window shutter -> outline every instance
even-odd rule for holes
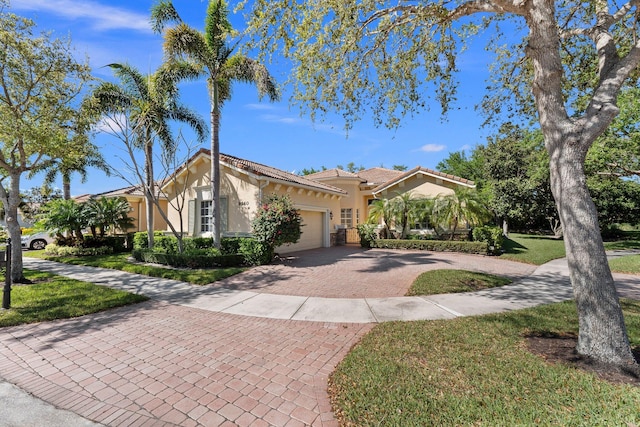
[[[196,236],[196,223],[195,219],[196,213],[196,201],[197,200],[193,199],[188,201],[188,220],[187,233],[192,236]]]

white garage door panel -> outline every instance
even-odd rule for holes
[[[297,251],[319,248],[323,246],[323,212],[309,211],[300,211],[302,219],[302,234],[298,243],[291,245],[284,245],[276,249],[276,252],[282,254]]]

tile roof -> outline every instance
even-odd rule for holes
[[[335,168],[333,169],[329,169],[318,172],[312,174],[306,175],[306,178],[314,180],[319,180],[339,177],[340,178],[355,178],[361,180],[361,181],[365,179],[361,177],[358,174],[342,170],[343,169]]]
[[[144,192],[141,185],[133,185],[135,186],[130,186],[91,195],[85,195],[77,197],[76,200],[81,201],[85,201],[92,198],[101,197],[117,197],[124,196],[122,197],[131,196],[140,197],[144,198],[145,196]],[[160,186],[162,182],[156,182],[156,186]],[[161,193],[160,198],[164,197]]]
[[[220,153],[220,161],[228,164],[256,175],[263,176],[285,182],[336,194],[345,195],[346,191],[342,189],[315,181],[303,176],[298,175],[269,166],[255,162],[229,155]],[[206,154],[210,154],[210,150],[206,150]]]
[[[470,187],[474,187],[475,185],[473,181],[453,175],[418,166],[395,177],[395,178],[381,184],[372,190],[373,193],[377,193],[405,179],[418,173],[421,173],[444,179],[452,182],[461,184]]]
[[[368,184],[382,184],[394,179],[399,176],[404,174],[404,172],[380,167],[375,167],[359,172],[358,174],[361,178],[365,179]]]
[[[220,161],[230,166],[248,173],[299,186],[339,195],[347,195],[345,190],[309,179],[305,177],[288,172],[269,166],[226,154],[220,153]],[[173,173],[177,173],[199,156],[205,156],[210,159],[210,149],[202,148],[197,152]]]

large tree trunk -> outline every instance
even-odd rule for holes
[[[565,107],[562,89],[563,68],[560,53],[559,33],[555,19],[554,0],[530,0],[526,17],[530,32],[527,54],[533,63],[534,78],[532,87],[536,102],[546,147],[550,157],[550,169],[551,187],[564,231],[564,238],[571,279],[579,317],[579,333],[578,352],[602,362],[624,365],[635,365],[628,338],[621,308],[607,260],[598,224],[596,210],[587,188],[584,167],[585,156],[593,141],[603,132],[614,117],[610,105],[615,103],[615,87],[613,93],[599,92],[598,106],[579,119],[569,118]]]
[[[584,153],[579,144],[568,144],[558,141],[550,144],[551,178],[552,189],[564,230],[564,239],[572,284],[579,317],[579,336],[577,349],[578,353],[609,363],[634,365],[635,361],[629,343],[623,316],[613,278],[610,271],[599,228],[596,209],[588,191],[584,169]]]
[[[23,265],[21,241],[21,232],[20,225],[18,221],[18,207],[20,203],[19,186],[20,188],[20,173],[12,173],[9,175],[10,183],[10,187],[8,193],[3,186],[0,190],[0,197],[5,207],[5,218],[8,233],[12,243],[11,258],[11,276],[12,282],[17,283],[25,282],[23,271]]]
[[[212,90],[211,123],[212,127],[211,144],[211,180],[212,202],[212,230],[214,247],[220,248],[220,235],[221,237],[220,220],[221,217],[219,208],[220,204],[220,160],[219,137],[220,113],[217,87],[213,86]]]

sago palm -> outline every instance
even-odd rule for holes
[[[241,54],[233,54],[235,45],[229,46],[226,40],[232,36],[233,30],[229,21],[226,3],[221,0],[210,0],[205,17],[205,29],[202,33],[183,22],[170,0],[161,0],[153,6],[151,14],[152,28],[159,33],[164,32],[164,51],[171,58],[184,57],[200,67],[206,76],[210,101],[211,139],[211,184],[213,212],[212,219],[213,240],[216,247],[220,245],[220,204],[219,131],[222,105],[231,98],[231,86],[234,81],[256,85],[260,97],[266,96],[272,101],[278,100],[279,96],[275,82],[265,66]],[[175,26],[168,27],[169,23]]]
[[[155,187],[153,149],[155,142],[159,141],[165,155],[169,155],[175,151],[175,140],[171,131],[170,122],[175,121],[186,123],[194,130],[199,141],[204,141],[207,133],[206,124],[196,112],[179,103],[177,85],[180,80],[193,77],[198,71],[183,61],[169,61],[159,67],[155,73],[145,76],[133,67],[125,64],[109,64],[121,84],[106,82],[98,86],[94,91],[94,97],[99,110],[105,114],[125,114],[132,124],[132,132],[135,138],[137,148],[143,149],[145,154],[144,190],[146,201],[147,231],[149,247],[153,248],[153,202]]]

